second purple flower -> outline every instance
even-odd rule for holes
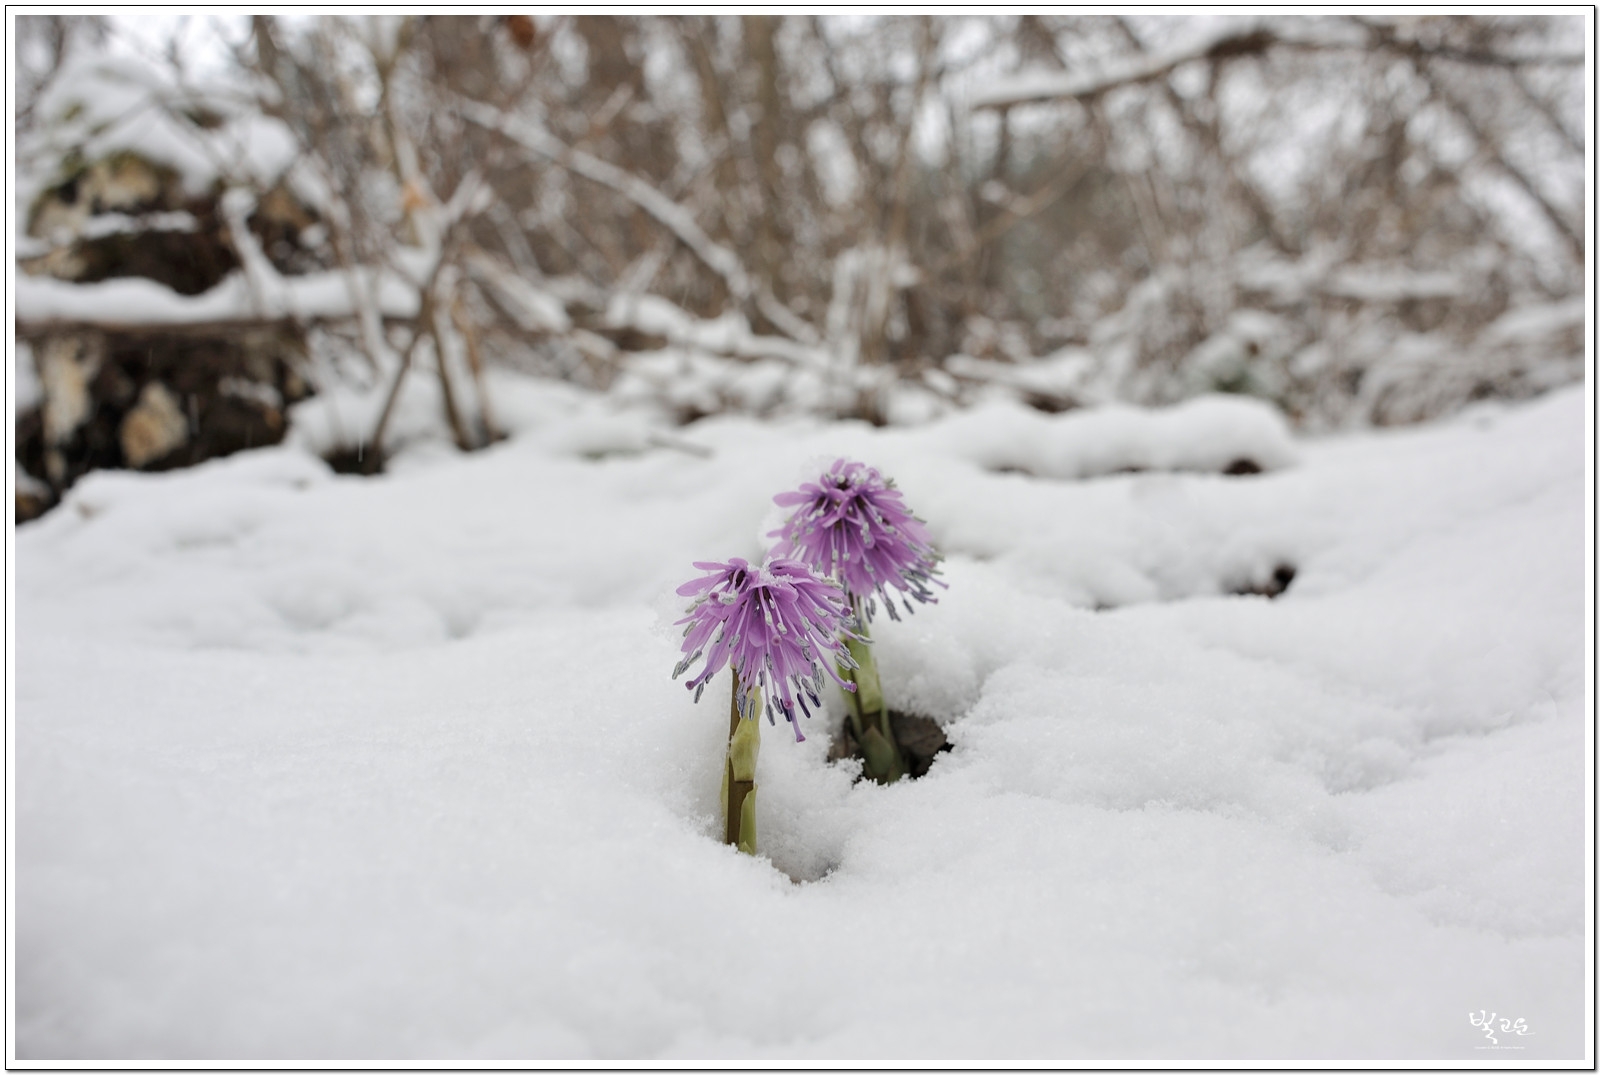
[[[899,619],[894,603],[897,595],[908,613],[913,610],[908,597],[923,603],[936,602],[930,585],[946,585],[934,577],[938,560],[922,522],[910,513],[893,482],[863,463],[840,458],[815,482],[803,483],[799,490],[774,496],[776,505],[796,508],[782,528],[768,535],[778,538],[773,555],[799,558],[819,573],[837,577],[863,617],[870,620],[880,599],[892,619]]]
[[[898,743],[893,716],[884,702],[882,684],[866,628],[880,599],[891,618],[897,620],[896,600],[912,613],[911,599],[924,603],[937,601],[931,587],[947,585],[936,577],[938,560],[922,521],[912,515],[892,481],[865,464],[840,458],[816,481],[773,497],[777,505],[794,509],[784,526],[770,535],[779,538],[773,554],[794,557],[841,583],[857,622],[853,631],[842,639],[841,675],[851,682],[845,698],[850,734],[863,759],[865,772],[880,783],[892,783],[908,773],[908,759]]]

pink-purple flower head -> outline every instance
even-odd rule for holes
[[[697,702],[708,680],[727,663],[737,672],[741,684],[735,702],[741,717],[754,718],[758,690],[764,694],[770,723],[780,711],[793,724],[797,741],[804,741],[795,717],[796,707],[809,718],[806,698],[819,709],[823,671],[847,690],[855,689],[834,671],[833,662],[856,667],[843,643],[855,623],[845,596],[833,581],[815,576],[805,564],[793,559],[771,558],[758,568],[738,557],[726,563],[698,562],[693,566],[709,573],[678,588],[679,595],[696,597],[681,624],[687,624],[682,650],[686,655],[672,674],[675,679],[704,655],[704,668],[685,685],[694,690]],[[832,660],[819,659],[826,652]]]
[[[782,528],[770,534],[779,539],[773,555],[792,556],[841,582],[856,611],[870,619],[875,611],[875,598],[881,598],[891,618],[900,619],[893,605],[897,595],[908,613],[913,610],[908,597],[924,603],[936,601],[930,586],[946,586],[936,577],[939,555],[932,550],[924,524],[906,508],[901,492],[875,469],[840,457],[819,480],[773,498],[779,506],[797,508]]]

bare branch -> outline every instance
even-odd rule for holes
[[[673,233],[704,264],[722,278],[737,301],[753,301],[763,315],[790,338],[807,343],[817,343],[816,331],[779,302],[764,285],[754,279],[734,252],[711,239],[684,208],[635,175],[580,150],[573,149],[542,127],[480,103],[457,98],[456,106],[463,117],[486,128],[501,132],[517,144],[564,168],[624,196]]]
[[[1419,68],[1430,87],[1447,105],[1451,111],[1464,125],[1485,154],[1535,203],[1547,220],[1566,243],[1575,260],[1581,265],[1584,259],[1584,240],[1580,234],[1550,202],[1531,177],[1502,152],[1498,144],[1473,115],[1463,100],[1440,79],[1436,78],[1426,64],[1418,64]]]
[[[1192,61],[1261,52],[1284,41],[1279,35],[1261,25],[1251,25],[1220,29],[1163,51],[1122,58],[1100,71],[1083,74],[1062,73],[1014,79],[976,97],[973,103],[975,109],[1002,109],[1024,104],[1061,100],[1091,100],[1119,87],[1143,84],[1166,76],[1179,66]]]
[[[1351,22],[1366,32],[1356,38],[1334,33],[1304,34],[1289,30],[1281,20],[1273,25],[1257,22],[1221,28],[1165,50],[1141,56],[1120,58],[1100,71],[1083,74],[1042,74],[1015,78],[973,99],[973,109],[1002,109],[1024,104],[1063,100],[1093,100],[1114,89],[1147,83],[1165,77],[1182,64],[1204,59],[1221,60],[1239,56],[1263,54],[1274,47],[1316,52],[1382,51],[1422,59],[1439,59],[1476,65],[1508,68],[1584,64],[1582,54],[1548,53],[1522,55],[1430,45],[1396,36],[1386,28],[1365,22]]]

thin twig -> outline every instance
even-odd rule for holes
[[[735,252],[711,239],[684,208],[635,175],[583,151],[572,148],[542,127],[475,101],[456,98],[456,107],[462,116],[472,122],[501,133],[524,148],[580,176],[621,194],[674,234],[704,264],[722,278],[737,301],[751,301],[777,329],[797,341],[814,345],[819,340],[816,331],[775,298],[765,283],[754,279]]]

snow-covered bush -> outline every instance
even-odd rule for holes
[[[1219,390],[1269,401],[1305,429],[1418,421],[1480,399],[1525,397],[1581,376],[1581,336],[1570,315],[1582,281],[1582,21],[1563,16],[1092,16],[1028,14],[844,19],[765,16],[254,16],[231,27],[226,70],[198,81],[119,56],[68,50],[55,78],[39,75],[33,30],[19,148],[19,330],[32,340],[58,322],[78,333],[87,306],[141,323],[256,318],[312,341],[302,380],[349,404],[347,422],[310,407],[318,449],[342,466],[375,472],[422,427],[408,418],[426,395],[431,435],[467,451],[505,433],[485,388],[494,365],[560,379],[690,422],[712,414],[821,415],[906,425],[1005,396],[1048,412],[1113,402],[1166,404]],[[184,393],[136,383],[117,408],[145,407],[143,444],[177,443]],[[91,465],[128,463],[113,429]],[[52,384],[94,380],[86,367],[40,377]],[[58,490],[63,484],[29,456],[22,465]]]

